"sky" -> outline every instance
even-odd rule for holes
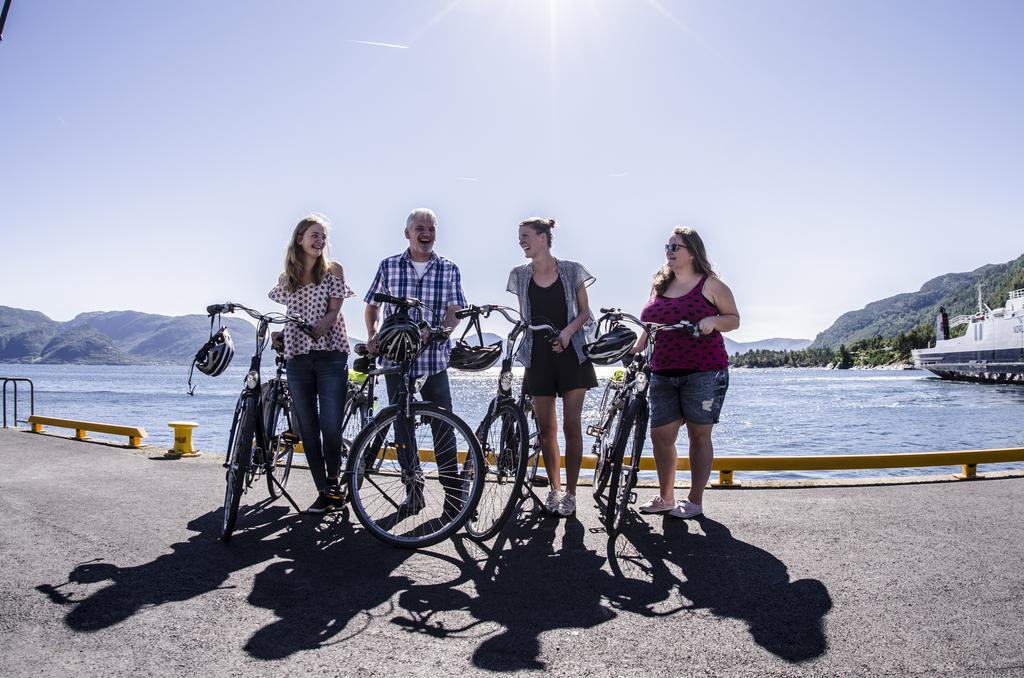
[[[732,339],[812,338],[843,313],[884,297],[915,290],[936,275],[1012,260],[1024,251],[1024,3],[1016,1],[851,1],[510,0],[243,2],[109,0],[101,3],[13,0],[0,50],[0,305],[39,310],[60,321],[94,310],[133,310],[172,315],[204,312],[205,305],[227,299],[274,310],[266,294],[277,278],[291,231],[302,215],[315,210],[331,218],[331,252],[360,296],[343,307],[352,335],[363,336],[361,298],[381,259],[404,250],[404,217],[416,207],[430,207],[439,215],[437,252],[459,264],[470,303],[515,303],[505,288],[509,269],[525,261],[517,243],[517,223],[530,216],[555,217],[554,254],[582,262],[598,279],[589,290],[593,305],[640,311],[674,225],[696,228],[739,307],[743,323]]]

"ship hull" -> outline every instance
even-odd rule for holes
[[[956,381],[991,383],[1019,383],[1024,384],[1024,363],[996,363],[952,362],[936,364],[920,365],[920,368],[931,372],[940,378]]]

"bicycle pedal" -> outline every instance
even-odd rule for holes
[[[598,437],[604,434],[603,428],[593,425],[587,427],[586,432],[588,436],[594,437]]]
[[[636,492],[632,491],[631,491],[628,498],[628,504],[634,504],[637,502],[638,498]]]
[[[538,475],[534,477],[532,481],[532,485],[536,487],[546,487],[549,485],[549,481],[547,477]]]

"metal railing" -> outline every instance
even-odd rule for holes
[[[18,382],[24,382],[29,384],[30,392],[30,416],[34,414],[34,385],[31,379],[14,377],[0,377],[3,383],[3,428],[8,428],[7,417],[7,392],[8,384],[13,384],[13,426],[16,428],[19,421],[18,414]],[[22,419],[22,423],[28,423],[28,419]]]

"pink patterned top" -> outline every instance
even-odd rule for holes
[[[656,373],[667,371],[685,371],[690,372],[720,370],[728,368],[728,356],[722,334],[716,330],[709,335],[696,337],[685,331],[665,331],[657,335],[650,368]],[[651,297],[643,309],[640,318],[645,322],[671,324],[684,319],[695,324],[705,317],[717,315],[719,310],[703,296],[703,288],[708,276],[704,276],[692,290],[681,297],[671,298],[656,295]]]
[[[286,305],[288,315],[299,315],[310,324],[315,324],[327,313],[329,298],[343,299],[354,296],[354,292],[343,279],[328,272],[319,284],[311,283],[300,287],[294,292],[289,292],[285,284],[279,283],[267,294],[271,300]],[[315,340],[293,324],[285,324],[283,331],[283,336],[286,359],[318,350],[349,352],[350,348],[343,314],[339,314],[337,322],[326,334]]]

